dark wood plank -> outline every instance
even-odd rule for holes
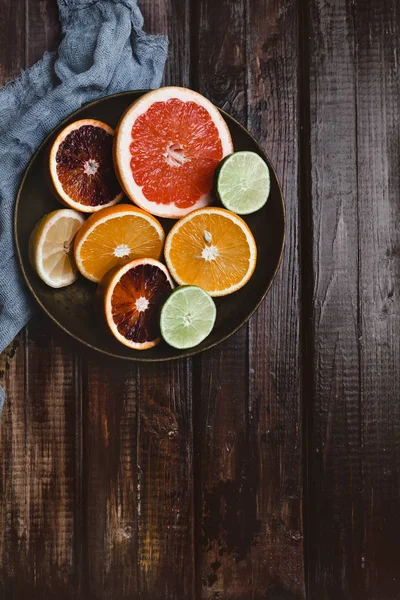
[[[195,568],[194,563],[193,462],[192,360],[188,359],[159,365],[142,365],[139,369],[139,421],[137,459],[138,479],[138,503],[139,575],[141,600],[192,600],[194,596]],[[189,86],[190,46],[189,0],[142,0],[140,4],[145,20],[145,30],[154,33],[167,34],[169,39],[169,53],[164,76],[164,85]]]
[[[2,0],[0,15],[0,86],[17,76],[25,66],[25,0]]]
[[[76,487],[76,479],[79,474],[79,424],[80,396],[79,369],[75,354],[50,337],[48,322],[37,317],[24,334],[19,335],[2,358],[5,369],[5,387],[7,402],[1,425],[2,438],[0,454],[2,464],[1,497],[1,583],[4,597],[31,598],[47,596],[65,598],[76,596],[79,585],[79,545],[76,535],[79,500]],[[41,31],[58,31],[56,14],[42,10],[46,3],[13,2],[12,7],[3,1],[1,14],[2,38],[2,79],[11,79],[20,69],[30,65],[47,49],[48,37],[41,38]]]
[[[358,285],[359,249],[357,181],[356,98],[354,21],[351,4],[344,1],[334,3],[316,0],[310,3],[309,21],[310,31],[310,96],[312,225],[314,275],[312,305],[313,354],[308,358],[314,369],[314,399],[308,410],[313,411],[310,427],[308,512],[313,507],[309,520],[308,542],[309,554],[309,595],[318,598],[359,598],[363,587],[362,558],[362,491],[363,485],[361,424]]]
[[[84,566],[86,577],[85,598],[133,598],[139,588],[138,576],[137,469],[137,416],[138,384],[137,369],[114,363],[107,365],[95,358],[84,364],[83,372],[85,405],[83,470],[85,499],[83,520],[85,540],[85,553]]]
[[[168,59],[166,64],[163,81],[163,85],[167,85],[188,86],[190,73],[190,39],[191,32],[189,19],[190,15],[189,6],[190,0],[139,0],[139,5],[144,18],[144,30],[149,33],[164,35],[168,35],[169,45]]]
[[[27,64],[32,65],[42,57],[44,52],[55,49],[59,43],[60,37],[60,26],[58,16],[58,9],[56,0],[30,0],[25,1],[26,7],[26,22],[28,26],[26,34]]]
[[[193,446],[191,390],[192,386],[190,360],[160,365],[155,373],[154,365],[142,366],[139,373],[140,387],[138,446],[138,523],[140,598],[147,600],[192,600],[194,596],[194,555],[193,472]]]
[[[193,600],[194,577],[193,524],[192,410],[190,360],[158,365],[113,365],[105,368],[92,359],[85,368],[84,386],[88,410],[84,434],[85,446],[86,499],[88,572],[87,595],[96,599],[125,598],[147,600]],[[140,3],[145,19],[145,30],[156,33],[168,33],[170,38],[170,55],[165,77],[166,84],[188,85],[189,63],[188,25],[189,13],[187,0],[167,0],[155,3],[145,0]]]
[[[274,598],[303,598],[305,594],[302,511],[303,486],[302,481],[301,373],[300,320],[299,204],[300,132],[300,118],[298,102],[299,86],[299,3],[294,0],[268,2],[249,2],[248,7],[247,55],[248,59],[248,127],[261,142],[275,166],[283,189],[287,211],[286,244],[281,269],[267,298],[250,323],[249,364],[250,389],[249,398],[249,443],[258,450],[255,457],[260,484],[257,493],[257,506],[262,521],[261,546],[257,563],[253,566],[258,578],[257,593],[261,594],[264,589]]]
[[[77,418],[75,402],[80,398],[74,355],[63,349],[49,337],[40,333],[31,326],[29,330],[31,337],[28,342],[27,333],[19,336],[4,355],[6,403],[1,424],[1,447],[0,520],[1,524],[0,551],[1,560],[0,579],[0,596],[22,598],[52,597],[71,598],[79,583],[75,529],[77,506],[75,484],[78,441],[76,433]],[[35,325],[43,328],[43,322]]]
[[[357,2],[355,8],[357,74],[357,129],[359,232],[359,292],[360,304],[362,420],[363,488],[363,507],[364,517],[361,566],[365,589],[361,597],[385,600],[400,597],[400,565],[399,560],[400,516],[400,348],[399,335],[400,311],[399,254],[400,187],[398,170],[400,159],[400,86],[398,65],[400,46],[400,8],[397,0],[371,0],[367,3]]]
[[[26,504],[26,486],[28,467],[26,444],[27,423],[25,397],[25,375],[24,336],[20,335],[2,354],[0,360],[0,382],[6,394],[6,399],[1,417],[0,462],[0,597],[5,597],[18,589],[19,582],[23,581],[27,572],[31,567],[27,563],[29,548],[26,534],[30,525],[30,519],[29,508]]]
[[[251,452],[247,442],[248,372],[247,368],[248,332],[245,326],[232,338],[220,346],[195,359],[194,390],[196,477],[196,516],[197,520],[196,561],[197,572],[196,585],[198,598],[241,597],[246,590],[250,592],[251,571],[249,554],[258,541],[260,522],[256,514],[253,473],[248,477],[246,471],[252,472]],[[246,51],[244,2],[214,2],[205,0],[193,8],[192,35],[197,31],[198,38],[192,45],[192,84],[209,99],[235,116],[243,122],[247,116],[246,89]]]
[[[136,598],[139,593],[141,598],[192,599],[193,574],[192,547],[192,441],[191,424],[190,377],[185,362],[159,366],[155,376],[154,367],[129,367],[119,364],[107,366],[96,361],[90,361],[85,372],[87,406],[88,410],[84,438],[85,456],[84,478],[87,483],[87,496],[85,517],[88,558],[88,582],[86,592],[90,598]]]
[[[312,2],[310,10],[311,178],[313,233],[314,286],[312,299],[313,321],[312,327],[313,351],[309,362],[314,365],[315,399],[310,423],[309,472],[309,506],[315,507],[309,530],[309,585],[311,597],[391,600],[400,596],[398,552],[399,524],[399,405],[398,325],[399,313],[398,286],[398,203],[399,185],[397,173],[399,156],[398,9],[397,2]]]
[[[200,476],[196,473],[199,548],[197,554],[197,585],[199,598],[304,598],[301,508],[301,444],[299,368],[299,291],[297,241],[298,114],[297,104],[297,3],[268,2],[262,3],[203,1],[197,14],[198,24],[197,64],[193,65],[194,81],[201,92],[249,126],[275,160],[288,195],[289,220],[288,243],[284,269],[270,297],[250,324],[221,346],[197,359],[194,383],[195,429],[196,451]],[[291,167],[284,171],[288,161]]]

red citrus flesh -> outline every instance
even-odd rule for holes
[[[158,315],[163,299],[172,290],[172,285],[165,272],[155,264],[139,264],[126,272],[114,287],[111,300],[112,312],[112,317],[121,336],[135,344],[144,344],[153,342],[160,337],[159,320]]]
[[[165,102],[154,102],[145,113],[138,117],[132,127],[132,141],[130,146],[132,175],[137,185],[141,186],[144,195],[150,201],[163,204],[175,203],[178,208],[188,208],[195,205],[201,196],[210,192],[212,188],[215,169],[223,157],[223,151],[219,133],[208,111],[203,107],[193,101],[185,102],[177,98],[172,98]]]
[[[112,151],[113,143],[113,136],[102,128],[91,125],[83,125],[71,131],[60,144],[56,153],[57,175],[60,183],[64,191],[73,201],[83,205],[93,207],[107,205],[122,191],[114,171]]]
[[[116,129],[114,144],[114,158],[115,166],[121,185],[129,199],[143,209],[157,216],[177,219],[198,208],[210,205],[215,200],[212,191],[214,174],[217,166],[223,158],[234,151],[232,139],[228,126],[219,110],[201,94],[189,89],[171,86],[157,89],[143,95],[126,110]]]

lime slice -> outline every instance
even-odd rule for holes
[[[178,349],[185,349],[194,347],[204,340],[212,331],[216,317],[216,307],[214,302],[210,295],[201,288],[196,286],[183,286],[174,290],[164,304],[161,311],[160,322],[161,333],[164,340],[171,346]]]
[[[220,165],[217,176],[217,193],[221,202],[225,208],[237,214],[243,215],[252,213],[262,208],[265,204],[268,198],[270,190],[270,179],[269,168],[262,158],[256,153],[248,151],[240,151],[228,156]]]

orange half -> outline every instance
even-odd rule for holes
[[[123,194],[114,169],[113,160],[113,145],[114,133],[113,129],[103,122],[92,119],[82,119],[67,126],[57,136],[50,149],[48,162],[51,189],[60,202],[80,212],[92,213],[116,204],[122,199]]]
[[[241,217],[225,209],[209,207],[196,210],[178,221],[173,227],[167,237],[165,245],[165,259],[170,272],[175,281],[182,285],[195,285],[201,287],[212,296],[224,296],[232,293],[243,287],[249,280],[255,269],[257,257],[257,250],[254,238],[248,226]]]
[[[121,204],[103,210],[90,216],[85,222],[79,231],[74,243],[74,253],[77,266],[82,275],[93,282],[99,282],[109,270],[128,261],[144,257],[157,259],[161,254],[165,236],[163,228],[157,219],[142,210],[130,205]]]
[[[133,349],[140,350],[145,350],[156,346],[160,341],[159,313],[166,296],[170,293],[174,286],[166,267],[158,261],[150,259],[139,259],[112,270],[106,275],[99,286],[97,294],[107,324],[114,337],[123,344]]]

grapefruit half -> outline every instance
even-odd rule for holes
[[[232,140],[227,124],[216,107],[202,95],[189,89],[177,87],[165,87],[147,93],[129,107],[122,117],[117,127],[114,143],[114,161],[118,177],[125,192],[132,202],[155,215],[170,218],[179,218],[198,208],[211,204],[213,199],[211,194],[215,169],[223,158],[233,152]]]

